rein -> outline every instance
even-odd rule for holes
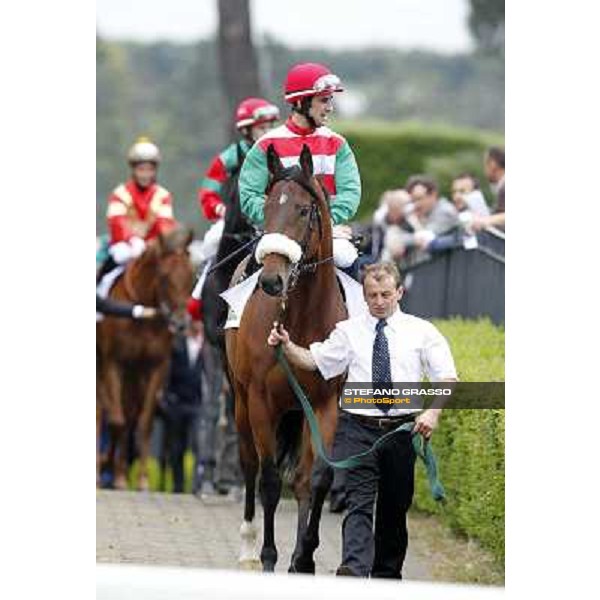
[[[413,427],[413,423],[405,423],[379,437],[368,450],[352,455],[344,459],[337,461],[332,460],[327,454],[319,428],[318,423],[310,402],[299,382],[294,375],[288,362],[283,352],[282,346],[278,345],[275,349],[276,357],[288,380],[289,384],[300,403],[310,429],[312,439],[319,455],[324,462],[333,468],[346,469],[357,466],[393,435],[400,432],[410,432]],[[420,435],[412,435],[412,442],[415,452],[421,459],[425,467],[431,493],[434,500],[439,502],[445,499],[445,491],[439,479],[436,459],[429,442]]]
[[[239,248],[229,254],[221,260],[216,263],[208,270],[207,275],[211,274],[214,271],[225,264],[226,264],[232,259],[243,251],[248,247],[257,242],[262,236],[262,234],[257,234],[252,237],[248,242],[244,244]]]

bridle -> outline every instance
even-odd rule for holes
[[[324,264],[333,260],[333,255],[320,260],[309,260],[306,256],[315,223],[318,228],[319,236],[319,243],[321,243],[323,236],[323,230],[322,217],[320,207],[321,199],[311,183],[306,177],[301,169],[298,165],[295,165],[282,169],[274,175],[267,189],[267,194],[270,192],[274,185],[280,181],[293,181],[302,187],[311,197],[311,202],[308,223],[300,245],[302,253],[299,261],[292,264],[288,280],[287,291],[292,290],[297,284],[302,273],[309,272],[314,273],[319,265]],[[320,188],[326,199],[328,195],[327,191],[321,182],[317,179]]]

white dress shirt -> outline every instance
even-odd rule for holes
[[[388,319],[384,331],[388,341],[392,378],[393,382],[413,383],[420,382],[425,375],[431,382],[457,378],[455,366],[447,341],[433,324],[423,319],[404,313],[398,308]],[[328,338],[322,342],[315,342],[308,347],[324,379],[329,379],[342,374],[348,369],[347,382],[372,382],[372,355],[378,319],[366,311],[365,314],[339,322]],[[391,408],[385,413],[380,408],[343,409],[352,412],[371,416],[400,416],[420,409]]]

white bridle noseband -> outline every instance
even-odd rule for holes
[[[298,263],[302,256],[302,250],[299,243],[285,235],[280,233],[269,233],[263,235],[258,244],[255,251],[255,257],[258,264],[262,264],[265,256],[272,253],[280,254],[288,258],[291,263]]]

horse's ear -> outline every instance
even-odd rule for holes
[[[303,172],[304,176],[308,179],[312,178],[313,174],[313,164],[312,155],[310,149],[308,145],[304,144],[301,152],[299,162],[300,162],[300,166]]]
[[[267,161],[268,169],[271,175],[272,175],[276,178],[283,169],[283,166],[279,157],[275,149],[273,144],[269,144],[267,151]]]
[[[188,228],[187,234],[185,247],[187,248],[190,245],[194,238],[194,231],[192,228]]]

